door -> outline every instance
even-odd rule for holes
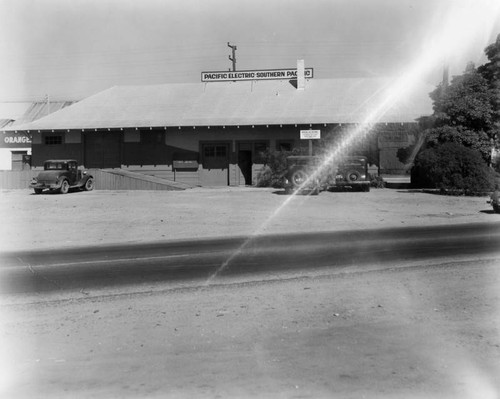
[[[240,172],[240,178],[239,180],[240,184],[248,185],[252,185],[252,155],[251,146],[249,150],[244,144],[240,144],[238,154],[238,165]]]
[[[200,173],[201,186],[227,186],[229,183],[229,145],[226,143],[212,143],[208,144],[202,144],[202,167]]]
[[[96,132],[94,133],[89,133],[85,135],[85,144],[84,165],[88,168],[119,168],[121,165],[120,149],[121,139],[121,132]]]
[[[11,170],[17,170],[30,169],[29,164],[28,167],[25,167],[25,163],[24,160],[27,155],[27,151],[11,151]]]

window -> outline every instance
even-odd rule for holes
[[[62,136],[60,135],[52,135],[50,136],[45,136],[45,145],[61,145],[62,143]]]
[[[60,162],[54,162],[50,161],[52,162],[45,162],[44,167],[45,170],[67,170],[67,164]]]
[[[227,146],[223,145],[205,145],[204,148],[204,157],[207,158],[226,158],[227,154]]]

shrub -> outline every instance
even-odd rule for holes
[[[256,183],[257,187],[263,187],[284,188],[284,183],[283,178],[287,170],[286,157],[297,153],[297,150],[291,151],[274,151],[268,150],[263,154],[264,166],[258,174]]]
[[[460,126],[444,126],[427,130],[427,146],[432,147],[449,142],[453,142],[480,152],[485,162],[489,162],[491,155],[491,143],[487,133],[483,131],[477,131],[469,130]]]
[[[377,175],[371,175],[370,173],[370,186],[376,188],[385,188],[386,184],[386,183],[382,177]]]
[[[441,190],[458,194],[472,195],[478,193],[487,192],[493,190],[495,183],[494,173],[486,164],[480,153],[480,152],[456,143],[448,142],[450,143],[439,144],[431,148],[426,149],[419,153],[415,160],[415,165],[412,170],[412,184],[417,187],[432,188],[437,188]]]

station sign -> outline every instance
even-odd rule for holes
[[[300,130],[300,139],[320,139],[321,137],[321,130]]]
[[[22,132],[18,133],[12,132],[4,132],[0,134],[0,148],[22,148],[31,147],[32,142],[31,140],[31,136],[26,133]]]
[[[201,72],[201,81],[205,82],[239,81],[258,80],[268,80],[297,79],[297,69],[267,69],[265,70],[253,70],[235,71]],[[304,71],[305,78],[313,78],[313,68],[305,68]]]

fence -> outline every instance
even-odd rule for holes
[[[100,190],[182,190],[190,186],[181,183],[171,182],[157,178],[142,175],[135,173],[129,173],[117,171],[105,171],[98,169],[92,169],[87,172],[94,177],[95,185],[95,189]],[[40,170],[28,170],[26,171],[0,171],[0,189],[27,189],[33,177],[36,177]]]
[[[38,171],[34,170],[25,170],[21,171],[0,171],[0,189],[24,189],[29,188],[29,183],[31,182],[32,178],[37,176]]]

